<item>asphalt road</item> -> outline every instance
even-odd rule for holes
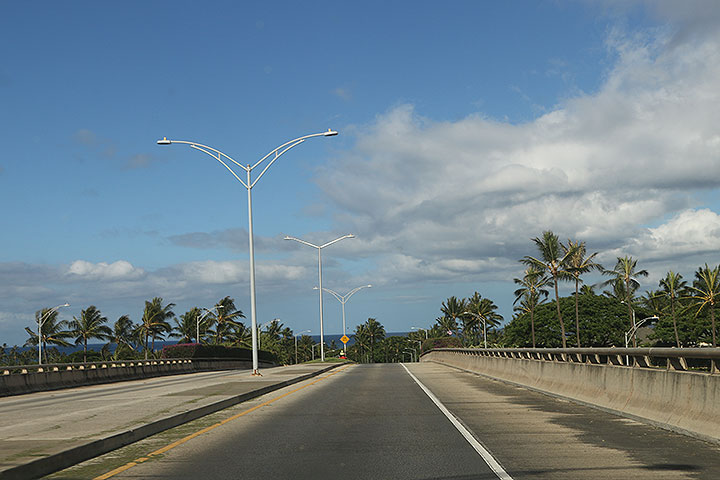
[[[404,366],[396,364],[352,366],[237,406],[224,413],[225,424],[157,453],[157,446],[135,446],[135,460],[107,478],[180,479],[304,478],[373,479],[653,479],[720,479],[720,450],[717,446],[584,407],[440,365],[423,363]],[[415,381],[411,373],[472,433],[469,442]],[[493,472],[472,442],[491,454],[507,474]],[[58,473],[54,478],[84,478],[79,470]],[[95,468],[105,465],[102,458],[94,461]],[[203,426],[189,424],[186,433]]]

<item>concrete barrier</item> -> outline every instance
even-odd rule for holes
[[[579,402],[671,430],[690,435],[715,443],[720,443],[720,375],[666,369],[565,362],[534,359],[474,355],[466,351],[431,351],[422,356],[420,361],[433,361]]]
[[[250,369],[253,364],[249,361],[236,361],[224,359],[163,359],[161,360],[144,360],[97,362],[82,364],[73,364],[34,366],[32,370],[27,366],[4,369],[0,378],[0,396],[7,396],[75,387],[172,375],[205,371],[240,369]],[[261,362],[263,367],[274,366],[273,364]]]

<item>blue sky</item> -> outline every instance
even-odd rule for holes
[[[444,299],[478,292],[495,300],[506,319],[512,314],[512,280],[523,272],[516,259],[534,253],[530,240],[546,229],[584,241],[610,267],[618,255],[635,255],[651,273],[646,288],[655,288],[658,278],[671,268],[690,278],[699,264],[718,264],[720,125],[720,14],[715,3],[554,1],[520,2],[256,2],[75,2],[0,2],[0,131],[0,200],[4,235],[0,235],[0,342],[23,344],[35,310],[69,301],[63,319],[94,303],[112,322],[124,313],[139,321],[144,300],[157,296],[177,304],[178,315],[195,305],[209,306],[229,294],[249,316],[246,190],[212,159],[181,145],[160,148],[154,142],[163,136],[209,144],[243,163],[252,163],[286,140],[332,128],[341,132],[337,137],[312,139],[283,156],[260,181],[253,193],[258,282],[258,321],[278,318],[295,330],[318,329],[316,251],[281,240],[287,234],[320,244],[349,232],[358,236],[329,247],[324,254],[324,285],[341,292],[372,282],[347,304],[349,327],[375,316],[390,332],[432,324]],[[340,333],[340,304],[328,296],[325,303],[326,333]]]

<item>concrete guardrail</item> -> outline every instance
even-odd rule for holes
[[[0,367],[0,397],[82,386],[141,379],[160,376],[207,371],[251,368],[252,362],[245,360],[217,359],[153,359],[149,360],[129,360],[94,362],[70,364],[53,364],[10,366]],[[262,362],[266,366],[275,366]]]
[[[432,350],[423,354],[420,360],[437,362],[531,389],[572,400],[641,421],[716,443],[720,443],[720,348],[581,348],[559,349],[471,349],[447,348]]]

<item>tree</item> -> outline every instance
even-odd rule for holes
[[[365,333],[368,341],[368,345],[370,352],[370,358],[372,363],[375,363],[374,348],[376,343],[384,339],[386,333],[384,327],[374,318],[368,318],[364,325]]]
[[[687,284],[687,282],[682,279],[682,275],[674,272],[672,270],[667,273],[665,278],[660,280],[659,285],[662,289],[659,293],[669,300],[676,344],[678,348],[681,346],[679,337],[675,305],[680,297],[684,295]]]
[[[117,346],[124,345],[134,350],[133,341],[135,326],[128,315],[122,315],[113,325],[112,334],[109,339],[109,343],[115,343]]]
[[[624,346],[625,319],[624,306],[613,299],[608,297],[590,294],[584,294],[579,296],[579,305],[581,340],[582,344],[591,347]],[[559,335],[560,325],[557,318],[556,307],[552,302],[538,306],[535,312],[535,324],[538,347],[551,348],[561,346]],[[504,326],[502,342],[509,347],[523,347],[530,346],[530,322],[529,313],[522,313],[514,318]],[[575,307],[573,297],[560,297],[560,305],[563,316],[572,315]]]
[[[198,327],[198,318],[202,312],[199,307],[193,307],[178,318],[173,318],[175,325],[168,337],[175,338],[179,338],[178,343],[191,343],[195,337],[197,343],[201,343],[198,337],[196,339]]]
[[[530,256],[526,256],[520,261],[525,264],[534,269],[545,273],[553,279],[557,309],[558,320],[560,324],[562,344],[563,348],[567,348],[565,328],[560,309],[558,285],[559,280],[567,280],[572,278],[568,270],[569,257],[575,254],[574,250],[563,249],[559,237],[551,231],[544,231],[541,239],[537,237],[532,240],[536,245],[540,253],[540,259]]]
[[[630,328],[635,328],[633,317],[633,304],[635,291],[639,288],[640,284],[637,278],[649,276],[647,270],[636,270],[638,261],[629,256],[617,257],[617,262],[615,266],[612,270],[603,269],[601,273],[614,277],[602,284],[604,285],[613,284],[615,295],[619,294],[625,297],[623,301],[627,305]],[[637,336],[635,332],[633,335],[633,346],[637,348]]]
[[[171,331],[171,327],[167,320],[175,316],[172,309],[176,304],[170,303],[164,306],[162,297],[156,297],[149,301],[145,301],[145,307],[142,318],[141,323],[137,328],[138,333],[144,337],[145,359],[148,359],[148,345],[150,336],[152,336],[152,349],[154,352],[154,343],[156,336],[161,335],[166,332]]]
[[[454,296],[450,296],[446,301],[442,303],[441,310],[445,317],[451,321],[447,322],[448,331],[457,332],[457,319],[462,317],[467,308],[466,299],[461,300]]]
[[[235,319],[246,318],[241,310],[236,309],[233,298],[227,296],[216,303],[214,312],[208,320],[208,325],[215,328],[215,338],[214,343],[219,345],[223,343],[224,338],[229,335],[232,329],[238,327],[241,323]]]
[[[578,307],[579,301],[578,297],[579,293],[579,286],[581,282],[580,276],[593,270],[602,270],[602,266],[592,260],[598,254],[596,252],[586,257],[586,247],[585,242],[573,241],[568,239],[567,245],[563,245],[563,249],[568,256],[568,271],[572,277],[575,284],[575,308],[576,330],[577,348],[581,347],[580,336]]]
[[[496,312],[497,308],[493,301],[487,298],[482,298],[478,292],[475,292],[473,296],[466,302],[467,306],[466,314],[475,319],[477,324],[481,321],[484,326],[483,330],[484,334],[483,336],[485,344],[487,348],[487,326],[493,327],[497,327],[503,319],[502,315]]]
[[[695,279],[692,286],[688,287],[688,297],[691,301],[690,308],[698,307],[695,314],[696,318],[700,312],[704,310],[709,310],[711,321],[712,343],[713,347],[717,346],[716,337],[716,328],[714,308],[716,302],[720,296],[720,265],[714,268],[710,268],[706,263],[704,267],[700,267],[695,273]]]
[[[551,285],[553,282],[540,271],[530,267],[526,271],[522,279],[515,278],[513,282],[521,287],[514,291],[515,298],[514,304],[521,300],[520,306],[516,307],[520,312],[527,312],[530,316],[532,343],[532,347],[536,348],[535,330],[534,317],[535,309],[547,299],[549,292],[544,288]]]
[[[42,342],[42,348],[45,353],[45,359],[47,362],[47,345],[51,344],[59,346],[71,346],[65,339],[69,337],[70,333],[66,329],[68,323],[66,320],[58,321],[58,311],[50,308],[43,308],[35,313],[36,324],[41,324],[41,333],[39,339],[37,332],[29,327],[25,327],[25,331],[31,336],[24,345],[38,345],[38,341]]]
[[[88,339],[95,338],[102,340],[106,340],[112,337],[113,331],[104,324],[108,321],[95,306],[91,305],[86,309],[81,311],[80,318],[73,317],[73,319],[69,324],[70,334],[75,337],[75,345],[83,343],[83,362],[87,362],[87,349]]]

